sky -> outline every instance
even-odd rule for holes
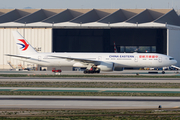
[[[104,9],[114,9],[114,8],[118,9],[122,8],[123,9],[147,9],[158,9],[156,8],[163,9],[172,8],[176,9],[180,9],[180,0],[0,0],[0,9],[25,9],[29,8],[36,9],[75,9]]]

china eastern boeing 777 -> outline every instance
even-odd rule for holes
[[[20,55],[14,55],[6,54],[7,56],[11,56],[21,60],[27,62],[38,64],[44,66],[60,66],[81,67],[86,67],[85,73],[93,69],[91,68],[97,68],[92,70],[96,71],[95,70],[99,73],[100,69],[102,71],[111,71],[115,70],[119,68],[128,67],[167,67],[169,66],[177,63],[177,61],[173,58],[169,56],[161,54],[153,53],[59,53],[40,53],[36,52],[32,46],[23,38],[19,32],[15,31],[13,31],[13,35],[15,39],[16,45],[18,46],[19,54]]]

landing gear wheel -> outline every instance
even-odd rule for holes
[[[165,71],[162,71],[162,74],[165,74]]]
[[[100,73],[100,69],[99,69],[96,67],[91,67],[91,69],[86,69],[84,70],[84,74],[88,74],[86,73],[91,74],[96,73]]]

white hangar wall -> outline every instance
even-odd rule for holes
[[[40,48],[42,50],[38,52],[52,52],[52,28],[16,28],[0,28],[0,69],[8,69],[12,68],[8,65],[8,62],[12,62],[10,63],[14,66],[12,67],[18,67],[16,66],[21,65],[24,67],[28,67],[26,66],[30,64],[29,63],[23,62],[19,60],[17,60],[13,58],[3,55],[6,54],[18,54],[17,46],[16,46],[12,33],[12,31],[16,30],[19,31],[20,34],[25,37],[25,38],[32,46],[36,48]]]
[[[180,66],[180,55],[179,51],[180,47],[180,26],[179,28],[174,26],[175,27],[170,26],[166,27],[168,28],[167,31],[167,55],[174,57],[177,61],[178,63],[175,65]]]

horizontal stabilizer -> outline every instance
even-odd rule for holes
[[[26,56],[18,55],[4,54],[7,56],[15,57],[19,58],[28,59],[32,61],[44,62],[49,63],[46,61],[37,59]]]
[[[31,57],[24,56],[18,55],[5,54],[6,56],[17,57],[26,59],[30,59]]]

